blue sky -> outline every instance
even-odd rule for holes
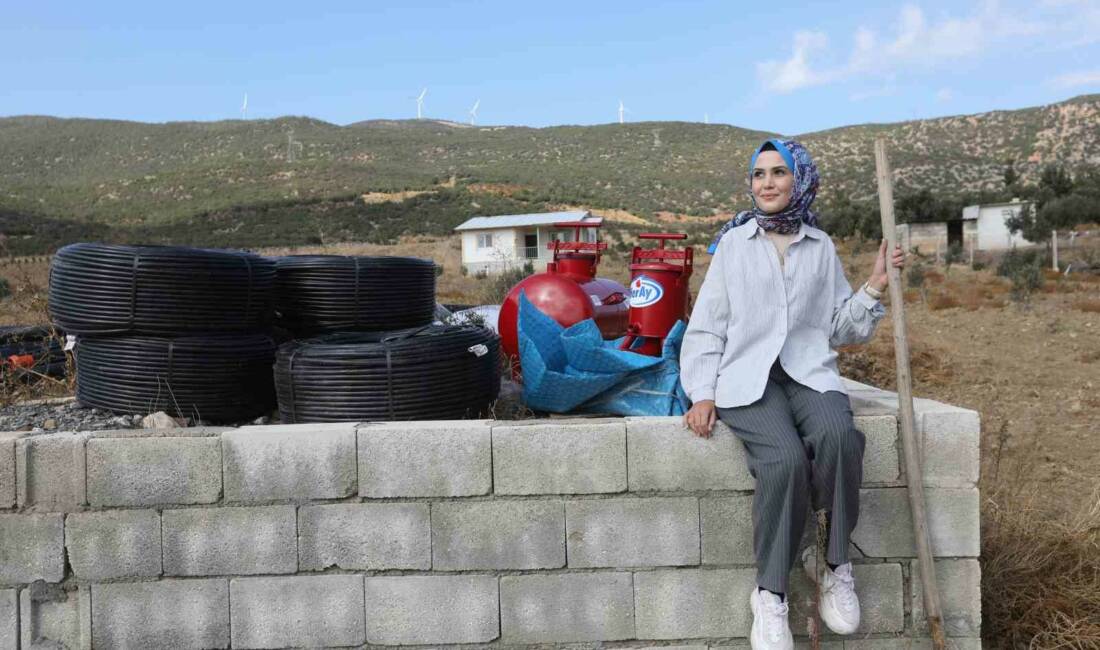
[[[629,121],[660,120],[711,121],[793,135],[831,127],[1036,106],[1100,90],[1100,0],[962,3],[927,1],[890,5],[868,2],[597,2],[304,2],[64,3],[5,1],[0,6],[0,115],[40,114],[153,121],[237,119],[246,92],[249,119],[305,114],[342,125],[364,119],[415,117],[415,96],[426,86],[425,117],[468,121],[470,107],[480,98],[477,123],[520,125],[595,124],[616,121],[620,99]]]

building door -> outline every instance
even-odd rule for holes
[[[963,247],[963,220],[952,220],[947,222],[947,243],[948,247],[954,246]]]
[[[538,234],[537,233],[526,233],[524,242],[525,254],[525,259],[536,259],[538,256]]]

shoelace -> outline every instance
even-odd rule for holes
[[[854,578],[849,572],[839,573],[830,571],[831,583],[828,588],[830,592],[836,594],[839,598],[841,607],[848,612],[854,608]]]
[[[770,641],[774,642],[778,642],[781,638],[788,612],[788,602],[779,602],[778,604],[768,603],[764,603],[764,608],[767,615],[765,618],[766,630]]]

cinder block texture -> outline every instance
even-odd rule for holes
[[[496,639],[499,634],[499,616],[498,577],[489,575],[455,575],[451,576],[393,576],[365,578],[366,639],[369,644],[390,645],[482,643]]]
[[[738,495],[726,497],[700,497],[700,509],[702,544],[702,564],[753,564],[755,560],[753,545],[752,506],[753,495]]]
[[[198,580],[164,580],[155,582],[96,584],[92,586],[92,641],[95,648],[229,648],[229,589],[226,579],[202,579]]]
[[[0,590],[0,650],[14,650],[18,647],[19,631],[19,611],[17,591],[13,589]]]
[[[569,567],[626,567],[698,565],[700,558],[698,499],[694,497],[673,497],[669,498],[623,498],[575,500],[566,502],[566,533]]]
[[[56,648],[87,648],[92,643],[86,633],[90,625],[90,592],[87,586],[67,591],[61,585],[37,583],[19,591],[19,634],[21,647],[31,650],[52,650]]]
[[[378,498],[393,497],[467,496],[488,494],[492,488],[491,431],[489,421],[422,421],[403,423],[372,423],[360,425],[358,430],[359,496]]]
[[[711,637],[748,637],[751,625],[751,615],[747,602],[751,589],[755,588],[755,569],[680,569],[639,572],[634,573],[635,619],[637,637],[647,639],[677,639]]]
[[[500,580],[501,637],[502,643],[555,643],[617,640],[634,638],[634,622],[632,576],[629,572],[600,572],[545,575],[502,576]]]
[[[294,505],[257,507],[231,507],[200,509],[180,509],[164,510],[162,517],[164,574],[169,575],[193,576],[216,575],[242,575],[292,573],[297,570],[296,515]]]
[[[92,439],[87,444],[89,502],[95,506],[143,506],[161,504],[196,504],[217,502],[221,491],[221,450],[218,438],[144,438]]]
[[[944,487],[969,487],[977,484],[980,466],[980,417],[977,411],[945,406],[944,410],[930,410],[920,414],[919,429],[923,460],[922,469],[926,485]]]
[[[981,629],[981,569],[978,561],[974,559],[946,560],[935,560],[935,565],[940,593],[940,603],[945,632],[950,636],[968,637],[979,636]],[[923,586],[921,581],[918,561],[914,560],[910,563],[912,579],[910,585],[914,625],[919,630],[927,634],[927,626],[923,598]]]
[[[436,570],[498,569],[536,569],[561,567],[565,565],[564,505],[561,501],[535,500],[516,501],[440,502],[432,505],[431,523],[432,531],[432,567]]]
[[[695,436],[683,426],[683,417],[626,417],[629,469],[629,490],[637,491],[753,490],[754,480],[748,472],[743,446],[723,423],[718,422],[711,437],[706,439]]]
[[[859,598],[861,610],[860,626],[856,634],[893,633],[904,631],[904,618],[903,577],[901,565],[894,563],[853,565],[856,592]],[[795,621],[805,621],[814,615],[813,602],[815,587],[798,563],[791,574],[790,600],[791,608],[789,619],[793,625]]]
[[[356,436],[354,423],[262,426],[250,426],[222,434],[221,439],[224,468],[224,494],[227,501],[267,501],[341,498],[356,493]]]
[[[852,535],[852,542],[868,557],[914,557],[916,553],[907,489],[902,488],[861,489],[859,522]],[[980,549],[979,524],[979,497],[977,488],[932,488],[925,490],[928,526],[933,554],[938,557],[978,557]]]
[[[25,584],[40,580],[48,582],[60,582],[64,577],[63,514],[5,514],[0,516],[0,584]]]
[[[498,494],[568,494],[621,492],[627,489],[625,427],[623,422],[590,422],[581,420],[558,423],[511,426],[494,426],[492,430],[494,491]]]
[[[363,577],[358,575],[327,575],[277,578],[247,578],[230,580],[232,644],[234,648],[268,648],[354,646],[364,643],[365,633]]]
[[[118,510],[69,514],[65,521],[65,542],[73,572],[78,580],[99,581],[121,578],[158,576],[161,572],[161,530],[159,513],[154,510]]]
[[[17,434],[10,434],[0,433],[0,509],[12,508],[17,504],[16,483],[16,446]]]
[[[79,509],[81,505],[86,503],[85,468],[85,452],[86,434],[59,433],[55,434],[31,436],[17,439],[15,449],[18,505],[22,508],[33,507],[39,511],[67,512]]]
[[[863,458],[863,483],[895,483],[900,479],[898,425],[896,415],[855,415],[854,420],[855,426],[864,434],[866,443]]]
[[[323,570],[330,567],[373,570],[394,569],[417,569],[426,570],[431,568],[431,540],[429,503],[349,503],[317,506],[303,506],[298,510],[299,562],[300,570]]]

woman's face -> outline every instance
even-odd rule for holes
[[[794,181],[793,174],[777,151],[770,150],[758,153],[751,176],[751,190],[757,206],[762,211],[769,214],[780,212],[788,206]]]

